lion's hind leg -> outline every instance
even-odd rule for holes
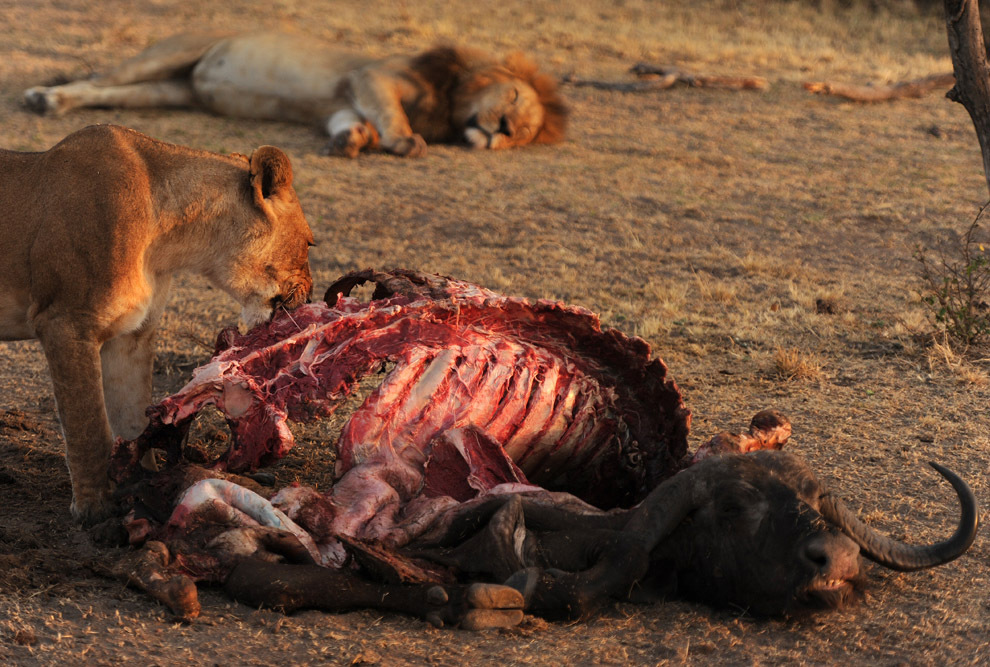
[[[363,150],[370,150],[378,147],[380,139],[378,133],[372,125],[350,109],[343,109],[334,113],[326,123],[326,129],[331,138],[324,150],[327,155],[337,155],[355,158]]]
[[[187,78],[193,68],[209,50],[231,33],[184,33],[175,35],[153,44],[137,55],[125,61],[105,74],[95,78],[94,82],[104,86],[115,86],[138,83]]]
[[[153,45],[103,75],[58,86],[32,88],[24,92],[23,101],[28,108],[39,113],[61,113],[80,107],[179,107],[195,105],[196,99],[189,82],[189,73],[206,52],[221,40],[224,35],[216,33],[178,34]]]
[[[36,87],[25,91],[23,98],[25,106],[34,111],[41,114],[51,113],[60,114],[76,108],[91,107],[140,108],[155,107],[188,107],[196,104],[196,97],[188,81],[182,80],[162,81],[115,86],[103,86],[87,80],[51,87]]]

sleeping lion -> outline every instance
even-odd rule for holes
[[[469,48],[439,47],[414,55],[376,59],[339,51],[325,43],[298,35],[261,33],[233,36],[214,34],[179,34],[152,46],[103,76],[50,87],[35,87],[24,92],[25,105],[40,113],[62,113],[78,107],[201,107],[220,115],[321,124],[330,136],[328,152],[355,158],[362,150],[380,148],[392,154],[411,157],[425,155],[427,142],[465,143],[477,149],[502,149],[529,144],[558,142],[563,136],[567,113],[553,80],[520,54],[513,54],[501,62],[484,53]]]

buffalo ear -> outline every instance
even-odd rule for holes
[[[286,189],[291,187],[293,178],[292,168],[288,157],[278,148],[271,146],[261,146],[251,155],[250,162],[251,185],[254,191],[256,203],[261,204],[261,200],[277,197]]]

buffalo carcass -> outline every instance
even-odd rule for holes
[[[121,483],[140,471],[137,462],[149,446],[164,447],[168,464],[162,473],[122,486],[135,510],[126,521],[133,543],[152,545],[130,560],[124,575],[185,615],[194,613],[187,576],[221,583],[238,599],[285,608],[383,606],[474,628],[517,623],[523,607],[548,616],[581,616],[609,599],[652,590],[779,614],[809,604],[837,604],[848,598],[859,571],[858,550],[894,568],[931,567],[965,552],[976,532],[975,503],[965,484],[946,471],[964,506],[960,528],[945,544],[912,548],[883,540],[843,513],[796,458],[781,453],[723,454],[782,446],[790,432],[789,422],[770,411],[757,415],[748,435],[720,434],[695,455],[696,464],[672,477],[685,460],[689,414],[662,364],[643,341],[600,329],[596,316],[582,309],[505,297],[467,283],[404,271],[347,275],[328,290],[327,303],[305,306],[243,336],[227,331],[218,342],[218,353],[183,390],[151,410],[152,423],[142,438],[117,448],[113,474]],[[360,378],[380,370],[386,376],[348,420],[337,443],[337,481],[327,493],[292,485],[275,494],[231,473],[274,461],[293,444],[285,419],[308,420],[328,416]],[[198,409],[212,403],[226,413],[234,438],[231,448],[205,471],[182,463],[182,438]],[[348,297],[351,288],[370,279],[377,287],[369,303]],[[631,510],[602,511],[575,496],[604,507],[638,505]],[[510,584],[469,587],[460,583],[479,580]]]
[[[439,543],[418,553],[458,567],[476,578],[486,575],[523,591],[528,611],[552,618],[585,616],[610,599],[654,600],[676,595],[720,607],[730,606],[761,615],[787,615],[815,609],[839,607],[852,600],[861,579],[860,553],[891,569],[907,571],[933,567],[951,561],[969,549],[977,530],[976,500],[965,482],[942,466],[931,464],[953,485],[963,509],[956,532],[946,540],[929,546],[912,546],[886,538],[857,519],[840,500],[827,491],[798,457],[781,451],[765,450],[748,453],[726,453],[708,457],[664,482],[633,510],[581,516],[521,495],[498,498],[462,514]]]

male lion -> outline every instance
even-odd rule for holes
[[[84,523],[93,523],[107,513],[107,467],[113,437],[135,438],[146,426],[145,408],[150,404],[154,337],[173,273],[186,269],[203,275],[242,304],[244,320],[250,324],[269,318],[275,307],[293,308],[307,301],[312,285],[307,256],[313,238],[293,188],[290,162],[282,151],[267,145],[256,150],[251,157],[219,155],[163,143],[126,128],[100,124],[75,132],[46,152],[29,153],[0,150],[0,254],[5,269],[0,273],[0,340],[39,338],[49,365],[65,441],[73,494],[72,514]]]
[[[35,87],[24,92],[25,105],[39,112],[61,113],[77,107],[181,107],[198,105],[222,115],[321,124],[331,137],[328,151],[355,158],[362,150],[378,148],[400,156],[420,156],[426,153],[426,142],[465,142],[473,148],[501,149],[533,143],[550,143],[562,139],[567,113],[553,81],[519,53],[500,62],[474,49],[440,47],[415,55],[376,59],[337,51],[325,43],[297,35],[266,33],[230,36],[213,34],[179,34],[156,44],[105,75],[52,87]]]

